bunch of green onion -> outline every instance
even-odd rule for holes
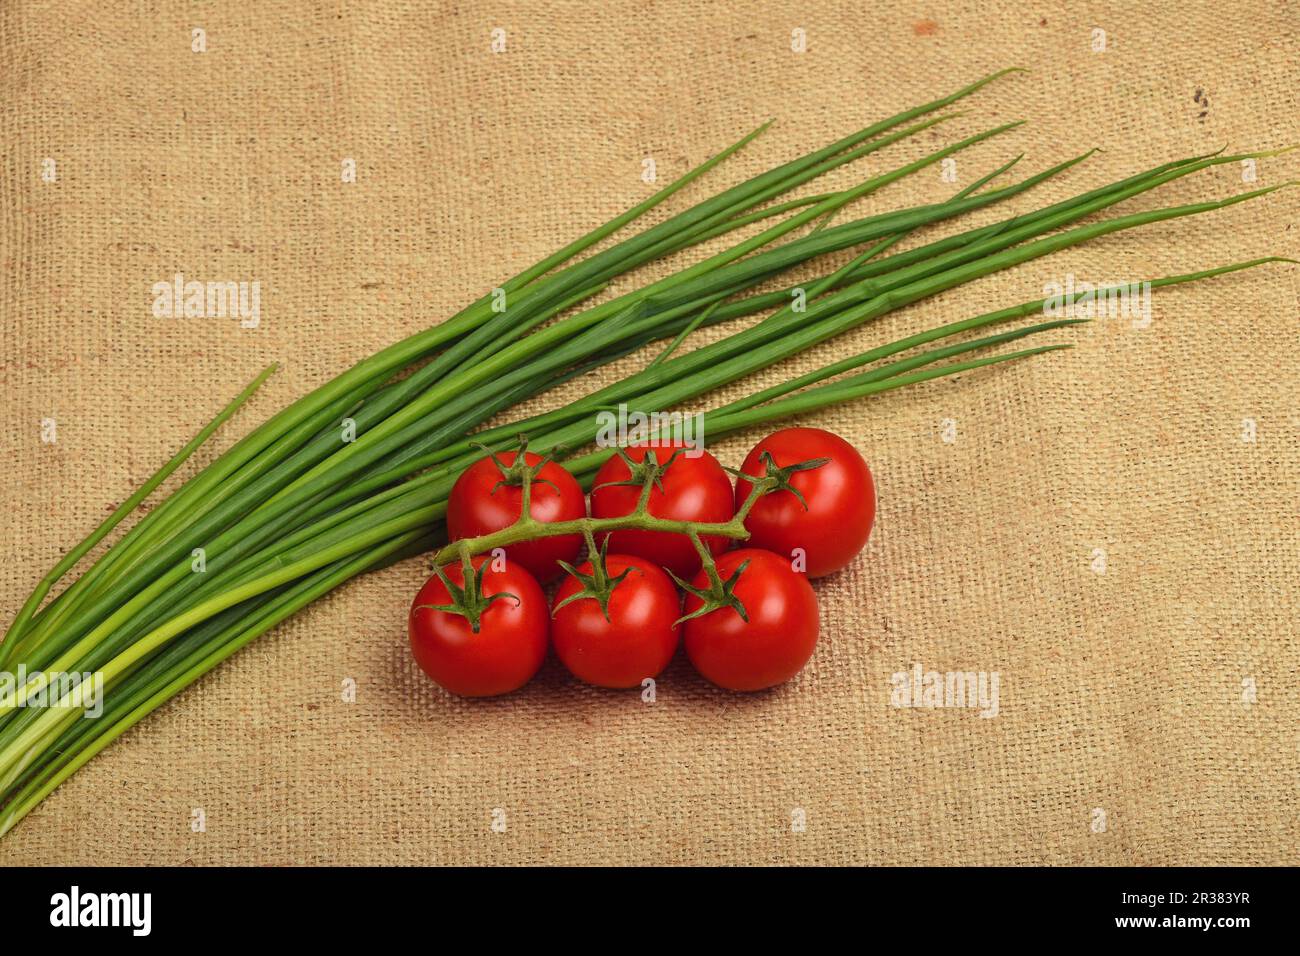
[[[460,470],[481,454],[472,441],[503,448],[526,432],[533,450],[554,450],[587,483],[609,451],[578,454],[598,432],[597,413],[620,403],[644,410],[668,410],[926,296],[1111,232],[1221,208],[1271,191],[1266,188],[1218,201],[1134,213],[1079,225],[1081,220],[1164,183],[1244,156],[1209,155],[1175,161],[1032,212],[946,235],[902,252],[890,250],[912,232],[1016,196],[1085,159],[1086,154],[1009,186],[986,188],[1019,160],[1007,163],[948,200],[831,225],[836,213],[855,200],[1019,124],[1001,125],[837,192],[777,202],[802,184],[949,119],[941,110],[1010,71],[1002,71],[934,102],[910,109],[737,185],[597,252],[584,254],[753,141],[759,129],[638,205],[527,269],[451,318],[371,356],[269,419],[166,498],[47,604],[53,586],[252,395],[273,369],[268,369],[39,583],[0,643],[0,670],[25,669],[29,681],[0,706],[0,835],[7,831],[100,749],[218,663],[310,602],[355,576],[437,547],[450,488]],[[994,346],[1071,324],[1075,319],[1044,322],[973,339],[963,334],[1041,312],[1042,299],[944,325],[864,352],[711,410],[705,419],[711,437],[934,378],[1065,347],[1063,343],[982,355]],[[484,430],[479,426],[521,401],[554,389],[653,342],[667,343],[640,371],[546,413]],[[585,305],[625,273],[760,221],[769,225],[752,237],[656,281],[593,305]],[[27,707],[50,673],[103,673],[103,716],[88,721],[79,707]],[[787,271],[843,250],[858,250],[848,263],[796,287],[757,292]],[[673,356],[694,329],[761,313],[766,316],[700,348]],[[1152,280],[1155,287],[1190,281],[1277,260],[1263,259]],[[193,550],[203,549],[205,570],[195,571]]]

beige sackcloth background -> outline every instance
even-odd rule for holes
[[[518,864],[1282,864],[1296,861],[1300,402],[1297,267],[1277,265],[1155,294],[1149,329],[1115,318],[1057,334],[1077,349],[899,392],[814,417],[863,448],[879,482],[880,516],[868,549],[850,569],[819,582],[824,634],[812,663],[788,687],[749,697],[714,690],[679,656],[661,678],[656,702],[579,685],[553,658],[522,693],[489,702],[450,699],[417,671],[406,648],[405,611],[425,572],[418,560],[351,582],[246,649],[97,756],[0,844],[3,864]],[[859,215],[939,199],[1023,151],[1016,178],[1097,145],[1104,152],[1010,205],[1020,212],[1174,158],[1220,148],[1272,148],[1300,141],[1300,8],[1291,0],[1238,5],[1065,3],[572,3],[6,2],[0,5],[0,138],[3,487],[0,493],[0,607],[7,622],[44,572],[269,362],[282,369],[168,488],[285,404],[382,346],[440,320],[505,277],[649,194],[641,160],[653,156],[662,184],[772,116],[772,131],[672,204],[671,209],[1008,64],[1030,67],[966,101],[967,115],[829,178],[840,187],[1012,118],[1028,125],[957,155],[955,184],[934,166],[852,207]],[[1271,254],[1300,256],[1300,193],[1285,191],[1217,213],[1108,237],[919,303],[759,377],[764,384],[904,333],[1040,296],[1049,281],[1139,279]],[[180,272],[188,278],[259,281],[262,324],[153,317],[151,286]],[[924,669],[999,672],[1000,714],[891,708],[891,674]],[[1123,212],[1224,196],[1253,187],[1228,164],[1124,204]],[[1292,153],[1258,162],[1256,186],[1300,178]],[[719,441],[714,452],[735,465],[758,433]],[[585,388],[635,367],[645,356],[584,379]],[[57,420],[57,444],[40,441],[45,418]],[[205,30],[207,52],[191,52],[193,28]],[[506,52],[491,52],[493,29],[505,29]],[[344,679],[357,681],[356,703],[341,700]],[[794,29],[806,30],[807,52],[791,50]],[[1001,219],[1001,206],[959,226]]]

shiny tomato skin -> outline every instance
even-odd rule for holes
[[[460,475],[450,493],[446,516],[447,531],[451,541],[491,534],[516,522],[522,511],[522,487],[500,484],[503,475],[490,457],[475,462]],[[532,483],[530,513],[535,520],[548,523],[580,519],[586,516],[585,500],[581,487],[570,473],[558,463],[548,462]],[[583,538],[577,534],[535,539],[510,545],[505,549],[507,561],[519,563],[543,583],[553,580],[563,573],[557,561],[574,562],[580,553]],[[497,455],[507,466],[514,463],[517,452],[505,452]],[[542,457],[528,452],[525,461],[534,466]]]
[[[595,598],[581,598],[555,610],[551,625],[552,641],[559,658],[574,676],[597,687],[626,688],[640,686],[644,679],[656,677],[671,661],[679,642],[680,599],[676,587],[667,574],[651,561],[627,555],[611,554],[606,556],[606,565],[611,579],[631,567],[630,574],[616,585],[610,596],[608,621]],[[553,599],[556,606],[582,588],[578,579],[568,575]],[[593,566],[587,561],[577,570],[590,575]]]
[[[738,691],[757,691],[778,685],[794,677],[812,656],[819,635],[819,618],[816,596],[806,577],[793,571],[788,559],[760,549],[742,548],[723,555],[716,562],[721,579],[728,582],[745,561],[750,561],[732,591],[748,612],[748,623],[733,608],[723,607],[684,623],[684,643],[689,659],[701,675],[722,688]],[[684,610],[688,614],[700,608],[701,600],[688,592]],[[697,588],[708,587],[707,575],[702,568],[692,583]]]
[[[871,471],[860,453],[841,437],[817,428],[796,428],[781,429],[759,442],[744,460],[741,471],[758,477],[766,473],[760,455],[769,451],[779,468],[823,457],[832,459],[818,468],[792,473],[789,483],[803,495],[807,508],[789,490],[778,490],[760,497],[746,517],[745,525],[751,536],[746,543],[789,558],[796,547],[806,552],[806,574],[813,579],[845,568],[866,545],[873,526],[876,509],[876,493]],[[736,484],[736,508],[741,507],[753,486],[741,477]]]
[[[728,522],[734,515],[734,500],[730,478],[711,454],[702,450],[698,456],[679,455],[662,477],[663,491],[652,487],[648,504],[649,513],[653,516],[675,520],[714,523]],[[609,550],[623,554],[644,557],[686,579],[700,569],[700,558],[689,538],[683,534],[632,529],[609,532]],[[640,487],[628,485],[599,487],[608,482],[629,480],[628,466],[616,454],[602,466],[595,478],[591,500],[592,516],[599,519],[631,514],[640,496]],[[626,447],[625,452],[634,462],[640,462],[650,453],[662,464],[668,460],[679,446],[643,446]],[[712,555],[722,554],[730,544],[729,538],[703,535],[702,540]]]
[[[487,697],[508,693],[526,684],[539,670],[545,658],[548,642],[549,618],[545,595],[534,577],[519,563],[506,562],[505,570],[486,570],[482,583],[485,596],[504,592],[512,596],[493,601],[482,613],[477,634],[465,616],[420,606],[451,604],[447,588],[436,575],[430,577],[414,599],[408,621],[408,631],[414,659],[429,677],[452,694],[468,697]],[[464,578],[459,562],[444,567],[444,572],[455,585],[463,586]],[[481,556],[471,560],[475,570],[489,557]]]

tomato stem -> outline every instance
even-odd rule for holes
[[[579,534],[584,540],[593,571],[586,575],[564,561],[559,562],[566,572],[579,580],[583,588],[554,608],[581,598],[596,599],[608,620],[608,603],[614,587],[626,576],[627,570],[611,580],[605,565],[605,544],[597,548],[596,538],[614,531],[633,529],[686,535],[695,547],[709,581],[708,589],[698,589],[669,572],[680,587],[704,601],[701,608],[679,620],[686,620],[722,607],[731,607],[747,621],[746,609],[732,592],[744,565],[726,582],[721,580],[711,550],[702,542],[705,535],[746,541],[750,534],[744,523],[756,500],[773,490],[790,489],[789,478],[795,472],[821,467],[830,459],[815,459],[779,468],[769,459],[764,476],[744,475],[751,486],[748,496],[730,520],[723,522],[698,522],[658,517],[648,511],[652,488],[662,488],[662,476],[685,449],[676,449],[665,463],[648,453],[641,461],[633,461],[621,447],[615,450],[631,470],[632,478],[609,484],[641,486],[634,510],[626,515],[603,518],[590,517],[545,523],[532,518],[528,500],[535,469],[527,466],[516,468],[524,458],[528,436],[520,435],[514,466],[497,464],[504,472],[509,467],[521,485],[521,517],[507,527],[483,536],[454,540],[436,552],[433,559],[434,569],[452,596],[453,606],[437,608],[465,615],[477,631],[478,616],[491,599],[473,601],[469,557],[541,538]],[[446,578],[441,566],[459,558],[465,569],[466,595]]]
[[[751,483],[750,493],[732,518],[725,522],[697,522],[659,517],[649,513],[649,499],[652,487],[659,484],[663,473],[676,457],[676,453],[665,463],[637,470],[642,492],[633,511],[626,515],[603,518],[588,517],[555,522],[542,522],[533,518],[527,506],[531,477],[526,469],[522,474],[521,515],[513,524],[494,532],[474,538],[463,538],[449,543],[434,554],[433,563],[439,567],[454,560],[541,538],[569,535],[582,535],[591,554],[597,553],[591,546],[595,538],[614,531],[631,529],[683,534],[694,540],[707,566],[711,563],[711,556],[701,540],[701,536],[715,536],[744,541],[750,536],[744,522],[757,499],[775,487],[780,479],[780,475],[746,476]],[[627,480],[618,484],[633,484]],[[646,461],[655,457],[647,454]]]

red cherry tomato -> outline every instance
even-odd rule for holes
[[[760,442],[747,456],[740,470],[746,474],[760,476],[766,473],[761,454],[769,452],[778,468],[825,457],[831,461],[817,468],[792,473],[788,482],[805,498],[803,503],[790,490],[776,490],[759,498],[744,522],[751,535],[747,544],[790,558],[797,547],[806,553],[806,572],[809,577],[820,577],[846,567],[864,547],[872,529],[876,507],[875,485],[867,463],[852,445],[830,432],[813,428],[790,428],[777,431]],[[736,483],[736,506],[738,510],[750,493],[752,485],[741,477]]]
[[[767,551],[744,548],[724,554],[716,563],[722,581],[729,581],[744,562],[749,561],[731,592],[747,610],[748,622],[731,607],[723,607],[684,622],[684,644],[690,660],[702,677],[728,690],[755,691],[781,684],[796,675],[811,657],[820,631],[816,597],[806,577],[791,570],[789,560]],[[688,615],[703,605],[696,595],[687,594],[685,610]],[[702,590],[710,583],[703,568],[691,583]]]
[[[468,697],[485,697],[508,693],[524,685],[536,674],[545,659],[549,622],[545,596],[535,578],[520,563],[506,562],[505,570],[495,571],[489,566],[482,577],[482,595],[505,594],[482,610],[477,633],[466,616],[421,606],[451,604],[450,592],[436,575],[430,577],[415,598],[409,615],[408,630],[414,658],[428,676],[451,693]],[[459,562],[443,568],[450,582],[463,588],[464,576]],[[471,560],[476,571],[488,557],[481,556]]]
[[[662,491],[656,485],[650,492],[648,511],[653,516],[675,520],[714,523],[727,522],[734,516],[733,497],[730,478],[711,454],[702,450],[694,458],[680,453],[661,477]],[[647,558],[687,579],[700,568],[700,558],[689,537],[683,534],[627,529],[608,533],[610,551]],[[600,486],[607,483],[628,480],[631,474],[626,463],[617,455],[608,460],[597,473],[591,498],[593,518],[617,517],[633,513],[642,488],[635,485]],[[650,452],[659,463],[667,462],[679,446],[634,446],[624,450],[633,462],[642,462]],[[730,545],[730,539],[718,536],[705,536],[701,539],[712,555],[720,554]]]
[[[503,474],[491,457],[474,462],[458,479],[450,492],[446,517],[447,530],[450,540],[484,536],[516,523],[522,512],[522,487],[503,483]],[[559,464],[549,461],[532,481],[530,515],[535,520],[548,523],[580,519],[586,515],[584,495],[575,478]],[[508,562],[517,562],[544,583],[557,577],[563,572],[557,561],[574,562],[583,544],[581,536],[576,534],[541,538],[511,545],[505,549]],[[517,452],[504,452],[497,456],[508,467],[516,461]],[[542,457],[530,452],[524,457],[527,465],[536,465]]]
[[[560,607],[561,603],[583,589],[578,578],[568,575],[556,593],[551,635],[557,655],[574,676],[596,686],[615,688],[638,687],[644,679],[657,676],[672,659],[679,641],[680,598],[673,582],[657,565],[643,558],[615,554],[606,556],[606,567],[611,580],[627,569],[630,573],[614,587],[608,601],[608,620],[595,597],[582,597]],[[581,574],[591,575],[593,569],[590,560],[577,568]]]

